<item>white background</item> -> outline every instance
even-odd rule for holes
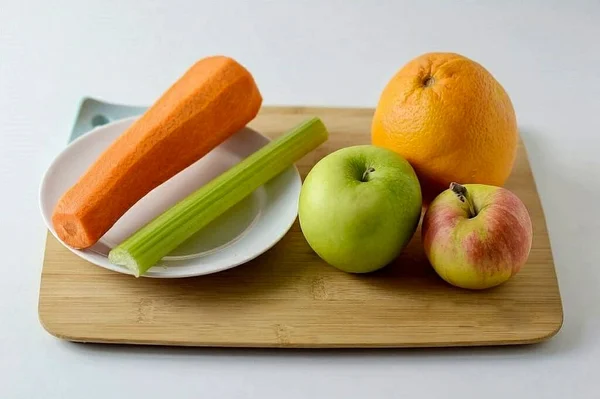
[[[425,398],[505,397],[598,398],[600,363],[600,159],[600,3],[596,1],[495,1],[310,1],[180,1],[44,0],[0,1],[0,255],[0,398],[214,398],[237,397],[284,398],[355,398],[398,397]],[[217,53],[234,56],[254,73],[267,104],[374,106],[384,84],[399,67],[420,53],[437,50],[459,52],[482,63],[500,80],[514,102],[546,212],[565,311],[565,322],[560,334],[546,344],[522,348],[372,351],[297,351],[135,348],[69,344],[46,334],[37,319],[37,301],[45,232],[37,206],[37,189],[43,171],[65,144],[81,96],[88,95],[123,103],[148,105],[197,58]]]

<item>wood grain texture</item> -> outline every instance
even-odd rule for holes
[[[72,341],[91,342],[202,346],[295,347],[410,347],[491,345],[533,343],[552,337],[561,328],[563,317],[561,302],[545,220],[524,147],[520,143],[517,162],[506,186],[523,200],[531,214],[534,228],[534,239],[530,258],[520,273],[504,285],[483,292],[474,292],[453,288],[436,276],[424,257],[418,232],[398,260],[380,271],[367,275],[350,275],[328,266],[315,255],[304,239],[297,222],[286,236],[271,250],[249,263],[220,273],[196,278],[165,280],[143,278],[137,279],[100,268],[77,257],[48,235],[39,298],[39,317],[46,330],[55,336]],[[307,118],[315,115],[321,117],[330,131],[330,140],[297,163],[303,178],[317,161],[332,151],[346,146],[368,143],[372,110],[288,107],[265,107],[250,126],[271,137],[275,137]]]

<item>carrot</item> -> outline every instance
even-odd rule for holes
[[[111,228],[124,213],[149,192],[195,162],[243,127],[256,116],[262,103],[262,97],[251,74],[233,59],[222,56],[203,58],[195,64],[156,101],[147,111],[107,148],[75,184],[61,197],[54,210],[52,220],[55,231],[61,240],[71,247],[81,249],[91,247]]]

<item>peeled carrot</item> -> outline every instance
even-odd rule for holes
[[[195,162],[243,127],[256,116],[262,103],[262,97],[251,74],[233,59],[221,55],[199,60],[176,82],[135,122],[105,150],[76,183],[63,195],[54,209],[52,220],[55,231],[61,240],[71,247],[81,249],[91,247],[111,228],[124,213],[149,192]]]

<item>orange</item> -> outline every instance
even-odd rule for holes
[[[411,61],[396,73],[383,90],[372,121],[372,144],[392,149],[410,162],[419,177],[426,204],[453,182],[464,184],[475,183],[502,186],[510,174],[515,160],[518,137],[516,116],[510,98],[498,81],[481,65],[461,55],[452,53],[427,53]]]

